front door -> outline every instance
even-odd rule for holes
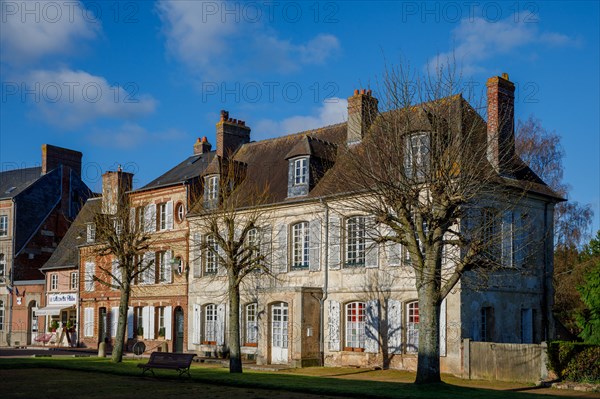
[[[271,334],[271,364],[284,364],[288,363],[288,307],[287,303],[281,302],[272,306],[272,315],[271,319],[272,325]]]
[[[184,325],[184,318],[183,311],[181,307],[177,307],[175,310],[175,325],[173,349],[174,352],[179,352],[179,353],[183,352]]]

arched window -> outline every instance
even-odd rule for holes
[[[351,302],[345,305],[345,347],[354,349],[359,348],[364,349],[365,345],[366,312],[366,306],[364,302]]]
[[[300,222],[292,225],[292,257],[293,261],[292,266],[295,269],[299,269],[308,268],[309,264],[309,253],[310,249],[309,236],[309,222]]]
[[[407,304],[407,340],[406,338],[407,346],[407,352],[418,352],[419,332],[419,309],[418,302],[414,301]]]

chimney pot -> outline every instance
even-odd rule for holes
[[[358,96],[359,95],[359,91],[360,90],[356,89],[354,91],[354,96]]]

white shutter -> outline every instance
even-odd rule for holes
[[[173,229],[173,201],[168,201],[166,204],[166,229],[170,230]]]
[[[133,309],[132,307],[128,307],[127,316],[127,338],[131,339],[134,338],[134,333],[135,335],[134,328],[134,314]]]
[[[164,317],[165,335],[165,339],[170,340],[172,339],[172,306],[166,306],[164,309]]]
[[[275,271],[281,273],[287,272],[288,268],[288,239],[287,235],[288,227],[285,223],[279,226],[277,236],[278,247],[277,254],[277,259],[275,259],[275,263],[278,267]]]
[[[120,289],[118,288],[121,282],[121,274],[120,272],[121,270],[119,266],[119,260],[117,259],[113,259],[112,262],[112,276],[113,274],[112,285],[118,287],[114,289]]]
[[[320,249],[321,233],[321,222],[318,218],[309,223],[309,271],[319,271],[321,268],[321,253]]]
[[[389,299],[387,302],[387,321],[388,327],[387,331],[388,349],[388,354],[402,354],[402,305],[401,301]]]
[[[85,307],[87,308],[84,308],[84,336],[87,337],[93,337],[94,333],[94,308],[89,307]]]
[[[192,259],[191,259],[193,270],[193,278],[200,278],[202,274],[201,271],[201,250],[200,252],[201,244],[201,237],[198,232],[194,232],[193,236],[193,240],[191,244],[192,248],[192,255],[191,253]]]
[[[156,204],[150,204],[145,207],[144,212],[144,218],[145,232],[155,232],[156,230]]]
[[[165,266],[165,272],[166,276],[165,276],[167,284],[168,283],[172,283],[173,279],[172,262],[172,251],[168,250],[165,253],[165,255],[164,259],[165,263],[164,268]]]
[[[446,299],[444,299],[440,306],[440,319],[439,323],[440,329],[439,336],[439,340],[440,356],[446,356],[446,335],[447,337],[446,330],[447,326],[446,319]]]
[[[219,345],[224,345],[225,322],[225,306],[226,305],[222,304],[217,306],[217,318],[216,323],[217,321],[216,334],[216,344]]]
[[[119,308],[117,307],[113,307],[111,308],[110,317],[110,329],[111,337],[116,337],[118,322]]]
[[[156,256],[154,252],[147,252],[142,256],[144,257],[143,262],[143,266],[145,269],[142,275],[142,282],[145,284],[153,284],[155,281],[155,266],[154,261]]]
[[[329,236],[328,241],[328,263],[329,269],[334,270],[339,269],[341,265],[340,254],[341,256],[341,219],[338,217],[330,217],[329,220],[328,232]]]
[[[148,309],[148,313],[149,317],[148,318],[148,322],[149,330],[147,334],[145,333],[149,340],[150,339],[154,339],[155,337],[155,307],[153,306],[149,306]]]
[[[85,274],[84,278],[85,286],[85,290],[89,292],[94,291],[94,283],[95,267],[95,263],[93,262],[86,262],[85,265]]]
[[[365,329],[366,327],[365,336],[365,352],[372,353],[378,353],[379,349],[379,304],[378,300],[371,300],[367,302]]]
[[[142,318],[143,334],[143,338],[148,340],[149,336],[149,332],[150,328],[149,321],[150,317],[149,310],[149,306],[148,308],[147,306],[142,308]]]
[[[329,303],[329,318],[328,322],[329,332],[329,351],[340,351],[340,303],[336,301],[330,300]]]
[[[526,227],[526,223],[524,223],[523,216],[520,211],[515,211],[514,220],[515,230],[514,234],[515,240],[514,246],[515,258],[515,267],[521,267],[525,266],[526,250],[527,242],[526,238],[527,234]]]
[[[512,211],[504,211],[502,215],[502,244],[502,266],[507,267],[512,267],[513,265],[513,215]]]
[[[193,304],[193,321],[191,327],[192,328],[191,335],[193,344],[201,344],[201,306],[197,304]]]
[[[136,209],[133,207],[130,208],[129,219],[129,223],[131,233],[136,231],[136,227],[135,223],[136,221],[135,217],[136,213]]]
[[[376,229],[374,217],[365,217],[365,268],[377,268],[379,265],[379,246],[375,240],[378,233]]]

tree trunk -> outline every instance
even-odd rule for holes
[[[124,347],[125,335],[127,323],[127,315],[130,292],[130,285],[126,283],[121,288],[119,309],[118,324],[113,348],[111,358],[111,362],[118,363],[122,362]]]
[[[419,316],[419,338],[417,374],[415,382],[417,384],[439,383],[441,381],[440,376],[439,342],[439,328],[440,304],[437,299],[439,290],[436,290],[435,285],[433,281],[428,281],[418,286]]]
[[[229,320],[228,339],[230,359],[230,373],[242,373],[241,345],[240,342],[240,293],[239,286],[235,283],[236,277],[230,270],[229,275]]]

